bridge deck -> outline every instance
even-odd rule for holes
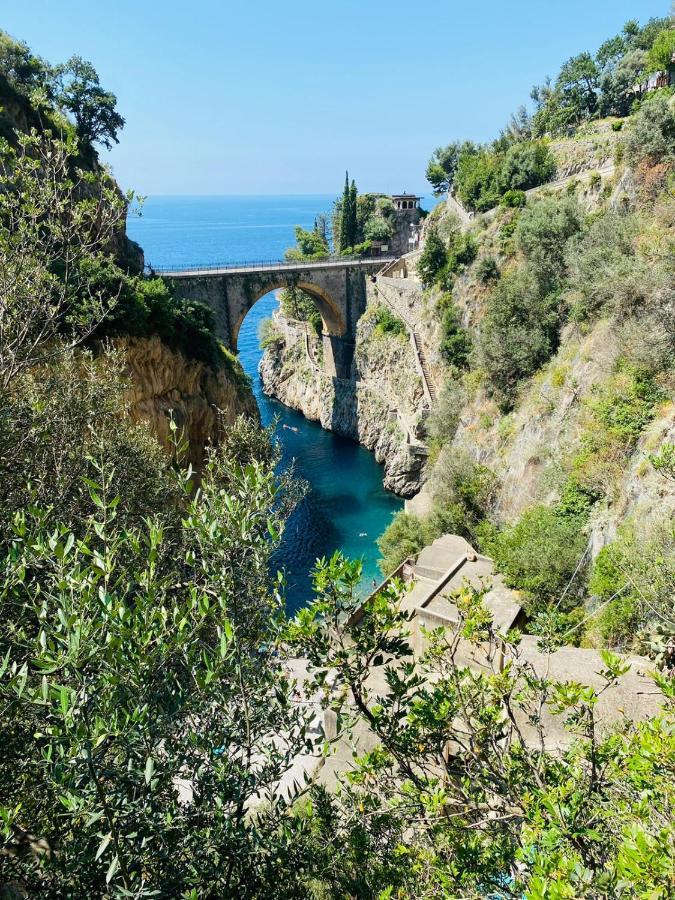
[[[248,274],[262,272],[303,272],[309,270],[332,268],[338,267],[345,268],[363,268],[382,265],[395,261],[396,257],[392,256],[382,256],[367,258],[334,257],[321,260],[304,261],[300,260],[286,261],[275,260],[200,266],[157,267],[149,266],[150,271],[161,275],[176,278],[185,278],[203,276],[214,276],[230,274]]]

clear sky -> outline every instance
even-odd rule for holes
[[[486,140],[496,135],[513,110],[528,99],[531,85],[555,74],[566,57],[597,46],[620,29],[626,19],[668,15],[670,0],[481,0],[389,0],[337,0],[333,3],[297,0],[18,0],[4,4],[1,26],[53,63],[77,53],[95,63],[103,85],[116,93],[127,125],[108,158],[121,185],[144,194],[286,193],[339,192],[347,166],[361,190],[425,191],[425,164],[434,146],[459,138]]]

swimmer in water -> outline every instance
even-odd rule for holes
[[[363,532],[359,533],[360,538],[361,537],[363,537],[367,536],[367,534],[366,532]]]

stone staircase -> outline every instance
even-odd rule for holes
[[[415,326],[391,300],[383,289],[382,284],[375,282],[375,291],[378,296],[405,324],[409,332],[418,368],[424,384],[424,388],[429,406],[434,404],[437,396],[436,391],[425,356],[421,339]],[[380,276],[399,260],[387,266],[377,275]]]
[[[419,362],[421,370],[426,386],[428,395],[432,403],[435,403],[437,398],[436,389],[430,374],[421,339],[416,329],[413,329],[412,335],[415,349]]]

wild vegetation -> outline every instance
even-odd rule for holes
[[[436,317],[440,352],[447,378],[427,424],[433,465],[428,487],[433,511],[422,519],[401,512],[380,540],[383,571],[390,570],[446,530],[462,533],[492,557],[509,585],[519,591],[534,631],[551,630],[564,640],[647,652],[673,645],[672,586],[664,592],[631,587],[627,550],[637,523],[627,522],[618,536],[593,562],[588,540],[595,523],[617,499],[652,422],[671,408],[675,376],[674,259],[675,100],[672,87],[648,91],[639,87],[655,67],[672,40],[667,20],[654,20],[642,28],[631,22],[593,58],[585,54],[568,62],[544,101],[541,90],[533,117],[520,113],[490,149],[454,144],[436,152],[427,175],[438,190],[466,191],[468,158],[482,165],[546,158],[533,153],[532,140],[547,142],[544,131],[555,134],[608,114],[624,116],[616,146],[617,174],[609,182],[598,176],[532,197],[502,195],[502,205],[491,219],[464,226],[440,205],[432,214],[418,268]],[[570,392],[575,432],[552,450],[541,497],[508,523],[500,515],[500,478],[466,457],[467,436],[455,439],[462,420],[491,443],[508,447],[515,421],[536,413],[535,398],[548,393],[551,412],[561,389]],[[566,348],[597,330],[605,334],[612,361],[601,378],[576,402]],[[673,568],[673,526],[667,515],[651,524],[645,541],[656,585],[666,582]],[[639,472],[655,472],[669,479],[668,443],[663,452],[639,463]],[[628,104],[616,85],[636,86]],[[475,492],[476,478],[491,481],[491,490]],[[499,452],[492,452],[486,465],[499,469]],[[559,138],[556,153],[564,153],[564,142]]]
[[[668,19],[652,19],[642,28],[635,20],[627,22],[620,34],[605,41],[594,56],[586,51],[565,61],[554,83],[548,78],[543,85],[533,87],[531,95],[536,110],[531,114],[522,106],[492,144],[482,146],[469,141],[458,141],[436,149],[427,166],[427,178],[437,195],[451,191],[469,210],[484,211],[502,202],[506,205],[523,205],[522,192],[548,182],[555,175],[556,163],[547,143],[552,136],[560,135],[598,117],[625,116],[630,112],[632,103],[639,103],[645,92],[649,74],[667,69],[671,62],[673,37]]]

